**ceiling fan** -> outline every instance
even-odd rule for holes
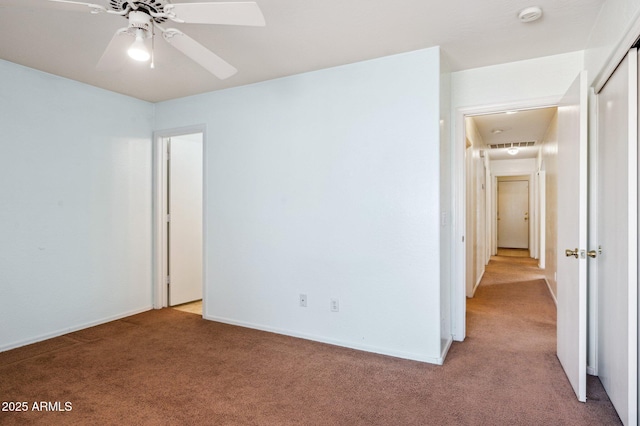
[[[160,25],[169,20],[180,23],[265,26],[265,21],[259,6],[254,2],[172,3],[168,0],[109,0],[110,8],[101,5],[67,0],[47,0],[61,8],[78,11],[87,11],[93,14],[105,13],[122,16],[128,20],[128,26],[117,30],[98,63],[97,68],[107,70],[115,70],[121,67],[125,59],[125,50],[132,59],[145,62],[150,60],[151,68],[154,67],[154,41],[155,29],[161,33],[164,40],[220,79],[228,78],[236,73],[237,69],[195,40],[176,28],[165,28]]]

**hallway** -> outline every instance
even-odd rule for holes
[[[543,271],[538,268],[536,260],[526,257],[492,256],[474,298],[467,300],[467,323],[468,329],[465,352],[465,357],[470,355],[468,351],[477,351],[477,356],[470,357],[478,364],[478,389],[467,389],[471,392],[483,392],[481,385],[491,384],[491,395],[511,407],[509,411],[522,413],[521,424],[533,424],[545,419],[552,413],[556,417],[555,424],[621,424],[619,419],[597,377],[588,376],[587,404],[577,401],[556,355],[556,307],[544,280]]]

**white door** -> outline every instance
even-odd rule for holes
[[[202,299],[202,236],[203,232],[202,221],[202,208],[203,158],[202,133],[188,135],[174,136],[169,141],[168,182],[168,245],[169,305],[171,306]]]
[[[498,181],[498,210],[497,214],[498,226],[498,247],[505,248],[519,248],[526,249],[530,246],[528,245],[529,225],[529,188],[528,181]]]
[[[558,106],[558,173],[557,180],[558,192],[557,215],[558,219],[557,246],[557,355],[579,401],[586,402],[586,339],[587,279],[586,275],[587,211],[587,90],[586,72],[582,72],[573,83]]]
[[[637,227],[637,54],[634,48],[619,66],[597,97],[598,109],[598,195],[597,212],[598,244],[603,251],[596,257],[598,273],[598,376],[625,426],[637,423]]]

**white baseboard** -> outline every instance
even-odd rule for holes
[[[372,346],[338,340],[316,335],[302,333],[290,330],[282,329],[256,324],[244,322],[216,316],[207,315],[202,317],[207,320],[273,333],[294,337],[347,348],[405,359],[433,364],[442,365],[446,354],[451,344],[451,338],[449,338],[449,342],[444,351],[437,357],[431,357],[409,352],[398,351]]]
[[[546,284],[550,294],[557,308],[557,299],[552,290],[549,282],[545,276],[544,280]]]
[[[485,271],[484,267],[481,273],[472,290],[472,294],[471,297],[473,297],[474,296],[476,291],[480,284],[485,272]]]
[[[597,368],[592,366],[587,365],[586,370],[587,375],[595,376],[599,375],[597,373]],[[557,300],[551,289],[550,283],[549,282],[546,277],[544,279],[548,289],[556,307],[557,307]]]
[[[453,340],[453,336],[450,336],[445,343],[444,347],[442,349],[438,364],[439,365],[443,365],[449,350],[452,344]]]
[[[66,328],[47,333],[31,338],[20,341],[7,344],[0,347],[0,352],[2,352],[42,341],[67,334],[73,332],[88,328],[110,322],[151,310],[153,306],[149,305],[144,307],[123,313],[93,321],[76,325]]]

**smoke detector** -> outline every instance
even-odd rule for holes
[[[518,14],[518,18],[521,22],[526,23],[535,21],[542,17],[542,8],[535,6],[531,7],[528,7],[522,10]]]

